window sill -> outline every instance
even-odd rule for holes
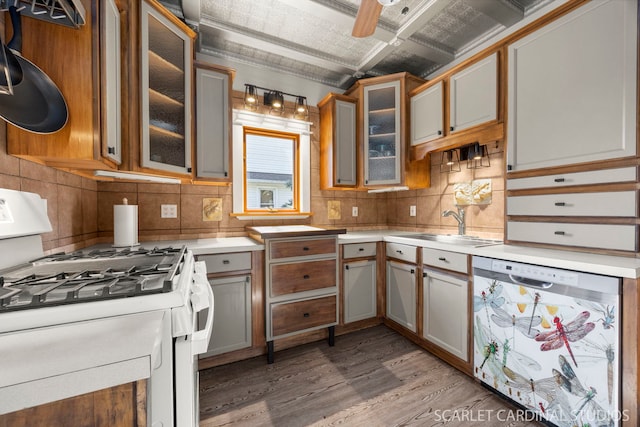
[[[304,219],[313,216],[311,212],[294,213],[270,212],[264,213],[232,213],[229,215],[236,218],[239,220],[262,220],[285,219]]]

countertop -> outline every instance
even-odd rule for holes
[[[345,234],[347,231],[343,228],[319,227],[303,225],[287,225],[283,226],[246,227],[250,236],[256,239],[284,238],[291,237],[305,237],[310,236],[333,235]]]

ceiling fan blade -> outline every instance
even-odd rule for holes
[[[362,0],[357,14],[352,32],[352,36],[357,37],[366,37],[372,35],[375,31],[376,26],[383,7],[377,0]]]

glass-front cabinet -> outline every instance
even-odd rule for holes
[[[370,186],[378,185],[397,184],[401,182],[401,157],[402,151],[400,122],[401,124],[400,80],[364,87],[364,128],[365,132],[364,143],[364,163],[365,185]]]
[[[141,36],[142,52],[141,64],[142,68],[142,154],[141,165],[145,167],[179,173],[191,173],[192,115],[192,101],[191,97],[193,48],[192,35],[187,27],[180,26],[175,21],[146,2],[142,2]]]

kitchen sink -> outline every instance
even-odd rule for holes
[[[500,244],[504,243],[500,240],[482,238],[475,236],[463,235],[441,234],[419,233],[421,234],[407,234],[394,236],[404,238],[424,240],[438,242],[467,246],[474,246],[474,247],[490,245]]]

